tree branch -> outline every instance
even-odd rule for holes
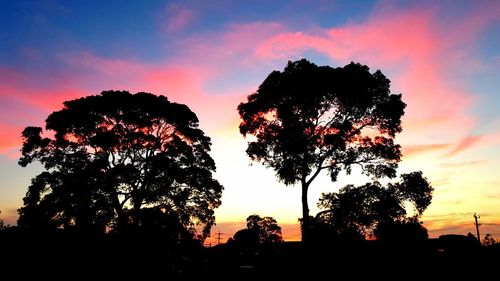
[[[321,159],[319,164],[318,167],[314,173],[306,182],[307,185],[311,185],[309,184],[316,178],[323,168],[322,169],[322,165],[324,161],[324,159]]]
[[[333,212],[333,210],[331,209],[327,209],[329,210],[324,210],[317,213],[315,217],[315,221],[317,221],[321,215],[326,213]]]

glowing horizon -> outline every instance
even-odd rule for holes
[[[500,144],[499,81],[495,75],[500,72],[499,38],[497,31],[500,27],[500,3],[491,1],[402,3],[391,1],[350,3],[346,1],[312,4],[299,0],[288,4],[259,1],[239,4],[216,1],[208,3],[165,1],[150,1],[140,6],[128,2],[118,5],[94,3],[61,3],[53,1],[48,3],[0,3],[1,25],[7,27],[0,33],[3,43],[0,49],[0,217],[10,224],[14,223],[31,178],[39,171],[39,167],[20,168],[17,164],[21,142],[20,133],[25,126],[42,126],[49,113],[62,107],[64,101],[113,89],[134,92],[142,91],[165,95],[172,101],[186,104],[198,115],[200,126],[213,141],[212,155],[217,165],[216,177],[225,187],[220,208],[216,210],[217,225],[212,230],[226,233],[225,239],[231,236],[236,228],[244,227],[246,217],[252,214],[274,217],[283,228],[285,238],[296,239],[298,234],[297,220],[301,215],[300,188],[286,186],[276,181],[273,171],[249,160],[245,153],[246,141],[238,132],[239,118],[236,109],[260,84],[272,70],[282,70],[288,60],[305,58],[319,65],[342,66],[352,61],[368,65],[372,71],[379,69],[392,81],[392,92],[401,93],[407,106],[403,120],[403,132],[395,139],[403,146],[403,160],[400,164],[400,173],[421,169],[435,188],[434,200],[422,218],[432,237],[445,233],[474,233],[472,213],[477,212],[485,224],[483,232],[500,238],[500,176],[497,171]],[[352,175],[332,184],[325,175],[312,183],[309,195],[311,214],[317,212],[316,203],[321,193],[335,191],[347,183],[362,184],[367,178]]]

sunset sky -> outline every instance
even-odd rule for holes
[[[212,232],[222,231],[224,241],[244,225],[245,218],[253,213],[274,217],[283,228],[285,239],[299,240],[298,219],[301,215],[300,188],[277,183],[273,171],[249,160],[245,153],[246,141],[238,132],[239,117],[236,110],[237,105],[256,89],[272,70],[282,70],[288,60],[305,58],[319,65],[343,66],[353,61],[368,65],[372,71],[379,69],[392,81],[392,92],[402,94],[407,107],[403,122],[403,132],[396,138],[403,148],[404,159],[400,164],[400,173],[421,170],[435,188],[434,200],[422,219],[433,237],[446,233],[475,233],[472,214],[479,213],[482,234],[490,233],[500,239],[500,67],[500,1],[366,1],[91,1],[0,1],[0,212],[0,218],[13,225],[30,179],[42,170],[36,164],[23,168],[17,165],[21,143],[20,133],[26,125],[43,126],[48,114],[61,108],[63,101],[94,94],[110,89],[148,92],[165,95],[172,101],[187,104],[200,118],[200,126],[213,141],[212,155],[217,165],[216,177],[225,187],[221,206],[216,212],[217,223]],[[361,184],[367,179],[356,175],[344,176],[332,184],[325,175],[311,185],[309,200],[312,215],[317,212],[316,203],[321,193],[335,191],[348,183]]]

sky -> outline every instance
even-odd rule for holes
[[[392,93],[400,93],[407,106],[403,121],[403,131],[396,139],[404,150],[399,173],[421,170],[435,188],[433,201],[422,219],[432,238],[447,233],[464,234],[471,232],[475,234],[473,213],[480,214],[481,232],[500,238],[500,110],[500,31],[500,1],[226,1],[94,1],[20,0],[0,2],[0,209],[0,216],[6,223],[15,224],[19,207],[32,177],[42,170],[37,164],[22,168],[17,165],[21,144],[21,132],[25,126],[44,126],[44,120],[51,112],[61,109],[63,101],[99,93],[108,89],[149,92],[166,96],[172,101],[186,104],[198,115],[200,126],[212,140],[212,155],[217,165],[216,177],[225,187],[210,241],[214,242],[214,233],[220,231],[224,241],[245,226],[245,218],[252,214],[275,217],[282,228],[286,240],[300,240],[298,219],[301,215],[300,188],[279,183],[273,171],[250,161],[245,152],[247,142],[238,131],[239,117],[235,107],[255,91],[272,70],[282,70],[288,61],[305,58],[318,65],[343,66],[353,61],[368,65],[372,71],[379,69],[390,79]],[[333,192],[348,184],[363,184],[367,179],[354,173],[333,183],[323,174],[310,187],[309,200],[312,215],[318,212],[316,204],[322,192]]]

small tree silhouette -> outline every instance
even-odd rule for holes
[[[279,243],[283,242],[281,228],[277,223],[275,219],[271,217],[261,217],[258,215],[250,215],[247,219],[247,228],[237,231],[234,236],[231,242],[236,244],[240,246],[249,247],[254,247],[258,245],[267,245],[275,243]]]
[[[373,235],[377,238],[387,240],[396,240],[405,239],[416,240],[428,237],[427,231],[421,224],[419,219],[432,200],[433,188],[420,171],[401,175],[401,180],[386,187],[377,182],[371,183],[356,187],[352,185],[346,186],[335,193],[324,193],[320,199],[318,205],[323,210],[316,219],[317,224],[325,224],[333,236],[356,237]],[[415,215],[408,218],[405,206],[406,201],[414,206]]]
[[[6,228],[6,225],[5,227],[3,219],[0,218],[0,230],[2,230]],[[1,215],[1,210],[0,213]]]
[[[495,245],[497,242],[495,238],[490,234],[488,234],[490,233],[486,234],[484,238],[482,243],[484,246],[488,246]]]

